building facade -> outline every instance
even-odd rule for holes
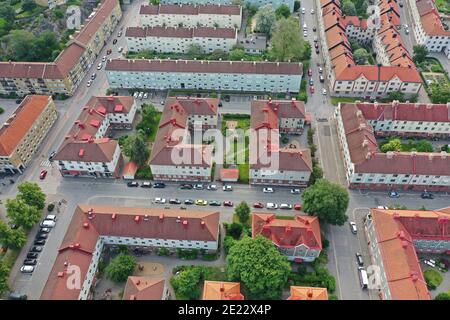
[[[108,246],[123,245],[141,250],[146,250],[160,248],[167,248],[171,250],[182,249],[202,249],[208,252],[216,252],[218,248],[219,232],[219,212],[184,210],[115,207],[109,206],[78,205],[72,218],[71,222],[63,240],[40,298],[44,300],[84,300],[92,298],[91,287],[97,282],[97,271],[98,265],[101,260],[104,247]],[[74,271],[75,267],[83,282],[81,288],[68,285],[68,278]]]
[[[119,0],[106,0],[101,3],[94,10],[90,17],[86,20],[79,31],[73,35],[67,46],[53,62],[0,62],[0,93],[6,95],[15,93],[20,96],[30,94],[40,94],[51,95],[55,94],[66,95],[72,95],[86,74],[88,70],[112,33],[122,15]]]
[[[270,239],[281,253],[286,256],[289,261],[300,262],[312,262],[321,254],[322,246],[319,221],[317,217],[305,216],[296,215],[292,220],[277,219],[275,214],[271,213],[266,213],[254,212],[252,215],[252,237],[254,238],[259,235]]]
[[[67,135],[54,158],[57,162],[61,173],[64,177],[116,177],[120,176],[120,170],[123,163],[123,159],[120,147],[117,141],[106,138],[111,129],[131,129],[138,107],[133,97],[125,96],[105,96],[101,97],[92,97],[82,111],[74,125]]]
[[[29,164],[37,150],[57,119],[58,114],[54,103],[51,96],[37,95],[30,95],[25,97],[19,106],[0,129],[0,172],[22,173]]]
[[[163,90],[168,89],[190,89],[236,91],[295,93],[299,92],[302,76],[302,63],[276,62],[217,61],[181,60],[136,60],[114,59],[107,62],[106,71],[109,84],[113,88],[135,88]]]
[[[136,52],[144,50],[148,50],[165,53],[187,53],[193,45],[199,46],[204,53],[211,53],[215,50],[221,50],[227,52],[231,51],[233,47],[237,42],[237,30],[230,28],[221,28],[201,27],[195,28],[149,27],[145,28],[137,27],[129,27],[126,31],[127,46],[129,51]]]
[[[376,138],[376,132],[381,132],[381,135],[394,135],[398,129],[405,137],[409,136],[409,130],[413,130],[413,136],[417,136],[420,126],[408,130],[408,120],[402,120],[402,127],[387,131],[383,129],[375,132],[366,117],[376,122],[376,127],[382,127],[378,120],[373,120],[378,112],[378,105],[357,103],[340,105],[336,110],[337,130],[346,173],[347,182],[350,188],[375,189],[425,190],[432,191],[450,191],[450,155],[445,152],[438,153],[416,152],[395,152],[391,151],[384,153],[379,150]],[[422,110],[421,114],[415,111],[413,104],[406,105],[404,109],[396,107],[394,102],[394,117],[407,117],[414,122],[420,117],[431,125],[421,132],[420,136],[434,135],[440,127],[448,122],[436,121],[429,122],[430,117],[438,120],[438,112],[434,115],[428,112],[426,105],[417,108]],[[387,122],[394,120],[386,107]],[[448,106],[443,105],[442,110]]]
[[[255,6],[259,7],[267,5],[271,5],[275,9],[284,4],[288,6],[293,13],[295,0],[245,0],[245,4],[255,5]],[[220,0],[216,1],[208,0],[163,0],[162,3],[173,4],[194,4],[198,5],[203,4],[216,4],[229,5],[234,2],[231,0]]]
[[[179,3],[179,5],[170,4],[152,5],[142,5],[139,14],[139,23],[141,27],[155,27],[159,26],[170,27],[178,27],[193,28],[202,26],[206,27],[229,28],[240,29],[242,18],[242,7],[234,5],[224,5],[219,2],[201,3],[192,5]]]

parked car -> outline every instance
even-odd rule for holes
[[[430,193],[425,191],[425,192],[422,193],[421,196],[422,199],[434,199],[434,195]]]
[[[323,87],[322,93],[323,95],[327,95],[327,90],[324,88]]]
[[[322,74],[323,72],[323,68],[321,67],[319,67],[319,73]]]
[[[102,57],[102,62],[106,62],[107,57],[105,56]]]
[[[233,189],[231,185],[224,185],[223,187],[223,191],[232,191]]]
[[[301,13],[304,14],[305,14],[306,11],[304,7],[301,8]]]
[[[364,264],[364,262],[362,256],[358,251],[356,254],[357,265],[358,264],[359,266],[363,266]]]
[[[40,223],[40,227],[51,228],[55,227],[56,223],[54,221],[50,220],[45,220]]]
[[[20,270],[23,273],[31,273],[33,272],[35,267],[33,266],[25,265],[21,267]]]
[[[166,200],[167,199],[158,197],[154,199],[154,203],[157,204],[165,204],[166,202]]]
[[[88,80],[86,85],[88,86],[86,87],[90,87],[92,83],[92,80]]]
[[[33,266],[37,264],[37,260],[35,259],[25,259],[23,263],[25,265]]]
[[[56,151],[52,151],[50,155],[49,154],[49,159],[51,162],[56,154]]]
[[[298,203],[294,205],[294,210],[296,210],[300,211],[302,209],[302,205]]]
[[[139,93],[137,90],[135,93],[134,91],[133,97],[136,98],[138,97]]]
[[[436,265],[433,261],[429,260],[425,260],[427,259],[423,260],[424,263],[429,266],[433,268],[437,266]]]
[[[273,193],[274,191],[274,189],[270,187],[266,187],[264,188],[263,189],[263,193]]]
[[[204,188],[203,184],[195,184],[194,187],[195,190],[203,190]]]
[[[161,182],[157,182],[153,184],[153,188],[164,188],[166,187],[165,183]]]
[[[138,99],[142,100],[143,96],[144,93],[142,92],[140,92],[138,96]]]
[[[202,199],[199,199],[195,201],[195,204],[200,206],[204,206],[208,204],[208,203],[207,201]]]
[[[291,189],[290,192],[292,194],[300,194],[300,189]]]
[[[319,77],[320,82],[323,83],[324,83],[324,78],[321,74]]]
[[[9,299],[12,300],[27,300],[27,296],[28,295],[15,292],[13,292],[9,294]]]
[[[315,12],[313,8],[311,10],[311,14],[314,14]]]
[[[279,208],[281,209],[288,210],[292,209],[292,205],[290,204],[289,204],[284,203],[280,204]]]
[[[310,86],[310,92],[311,94],[314,93],[315,90],[314,86]]]
[[[318,54],[320,53],[319,48],[315,48],[315,53]]]
[[[112,53],[112,49],[108,49],[107,51],[107,55],[111,54]]]
[[[180,189],[186,189],[188,190],[193,189],[193,185],[191,184],[182,184],[180,187]]]
[[[253,204],[253,208],[264,208],[264,204],[260,202],[256,202]]]
[[[43,247],[41,246],[33,246],[32,248],[31,246],[30,252],[42,252]]]
[[[309,85],[312,86],[314,85],[314,81],[311,77],[309,80]]]
[[[36,235],[36,239],[47,239],[48,237],[48,233],[39,233]]]
[[[231,201],[224,201],[223,204],[225,207],[233,207],[233,202]]]
[[[148,99],[148,94],[146,91],[143,96],[143,99]]]
[[[308,35],[307,31],[304,31],[303,34],[304,37],[306,38]]]
[[[127,183],[127,186],[130,187],[138,187],[139,185],[139,183],[135,181],[131,181]]]
[[[211,200],[210,202],[209,200],[209,205],[212,206],[221,206],[221,202],[217,200]]]
[[[142,188],[151,188],[152,185],[151,182],[145,181],[147,182],[143,182],[141,185]]]
[[[117,35],[119,37],[121,37],[122,33],[122,31],[119,31]]]
[[[190,199],[186,199],[184,202],[184,204],[189,205],[193,205],[194,204],[194,200]]]
[[[113,39],[113,45],[117,43],[117,39]]]
[[[26,259],[36,259],[38,257],[38,253],[34,252],[29,252],[26,257],[28,258]]]
[[[319,46],[318,42],[315,42],[314,45],[315,48],[319,48]]]
[[[389,197],[392,198],[399,198],[400,196],[396,191],[392,190],[389,192]]]
[[[91,76],[91,80],[94,80],[96,77],[96,73],[93,73]]]
[[[102,68],[102,63],[100,62],[97,67],[97,70],[101,70]]]
[[[57,220],[57,216],[53,214],[49,214],[48,216],[47,214],[45,220],[49,220],[54,221],[56,222]]]
[[[355,222],[350,221],[349,223],[350,227],[352,233],[355,234],[357,233],[357,227]]]
[[[51,230],[51,229],[46,227],[42,227],[39,232],[40,233],[48,234]]]
[[[123,47],[119,47],[118,49],[118,53],[121,53],[123,51]]]
[[[316,32],[317,30],[315,26],[312,28],[313,32]]]
[[[310,76],[311,78],[312,74],[312,70],[310,67],[308,70],[308,76]]]
[[[213,184],[212,185],[208,185],[207,188],[207,190],[216,191],[217,190],[217,186]]]
[[[169,203],[172,204],[181,204],[181,201],[180,200],[175,198],[176,199],[169,199]]]
[[[269,209],[277,209],[278,207],[278,205],[274,203],[267,203],[266,208]]]
[[[47,175],[47,171],[46,170],[42,170],[40,173],[39,179],[40,177],[41,180],[45,179],[46,175]]]

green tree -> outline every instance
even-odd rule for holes
[[[297,12],[299,10],[301,5],[300,1],[296,0],[294,3],[294,12]]]
[[[22,3],[22,4],[21,8],[25,11],[31,12],[32,11],[37,7],[37,5],[34,0],[24,0]]]
[[[276,9],[275,14],[277,19],[286,18],[288,18],[291,14],[290,8],[285,4],[282,4]]]
[[[318,180],[323,178],[323,171],[319,164],[318,163],[314,163],[313,166],[313,170],[310,177],[309,185],[313,185]]]
[[[256,14],[255,18],[256,20],[256,25],[255,27],[256,31],[263,33],[269,38],[270,38],[276,21],[276,15],[271,5],[267,5],[260,7],[260,8]]]
[[[35,207],[27,205],[24,200],[18,199],[8,199],[6,203],[7,214],[8,218],[10,218],[13,223],[26,229],[30,229],[40,220],[41,216],[41,211]]]
[[[346,212],[349,202],[349,198],[348,191],[340,185],[328,181],[324,179],[320,179],[315,182],[315,184],[305,189],[302,196],[303,203],[302,209],[309,214],[318,216],[321,221],[327,223],[335,225],[343,225],[348,219]]]
[[[204,54],[203,48],[198,44],[193,44],[189,45],[187,53],[191,58],[201,58]]]
[[[31,60],[30,55],[33,50],[34,36],[29,32],[25,30],[13,30],[8,37],[8,55],[12,60],[19,61],[24,61]]]
[[[271,54],[276,60],[281,61],[299,61],[303,58],[305,49],[305,41],[301,37],[298,31],[298,24],[294,18],[284,19],[284,18],[277,21],[275,29],[273,33],[272,41]]]
[[[233,61],[239,61],[243,59],[244,59],[245,55],[245,51],[242,49],[237,48],[232,50],[231,50],[229,54],[229,59]]]
[[[450,300],[450,293],[444,292],[442,292],[435,296],[434,300]]]
[[[432,103],[447,103],[450,99],[450,86],[448,85],[438,84],[434,83],[430,85],[431,93],[431,99]]]
[[[242,224],[238,223],[233,223],[227,226],[227,233],[235,239],[238,240],[242,234],[243,228]]]
[[[397,100],[395,101],[404,102],[406,101],[404,93],[400,91],[393,91],[388,93],[388,99],[392,101]]]
[[[35,207],[40,210],[44,209],[45,205],[46,195],[42,191],[42,190],[37,183],[27,182],[22,182],[18,187],[19,192],[16,198],[23,200],[27,205]]]
[[[128,277],[132,274],[136,266],[136,260],[133,256],[126,254],[122,253],[115,257],[106,268],[106,273],[109,279],[115,282],[122,282],[126,281]]]
[[[244,201],[243,201],[239,203],[239,205],[235,208],[235,212],[238,217],[240,222],[242,223],[246,223],[249,219],[250,217],[250,208],[246,202]]]
[[[46,30],[37,37],[33,43],[33,52],[32,61],[46,61],[51,59],[54,55],[54,51],[56,51],[56,55],[60,53],[59,47],[59,43],[56,35],[53,31]]]
[[[232,236],[225,236],[223,244],[225,253],[228,254],[232,246],[238,242],[238,241],[233,238]]]
[[[201,293],[200,284],[204,276],[204,267],[196,266],[185,269],[171,279],[171,284],[175,291],[178,299],[185,299],[194,300],[199,298]]]
[[[221,49],[215,49],[211,54],[211,60],[218,60],[222,59],[223,60],[227,60],[228,58],[228,53]]]
[[[150,3],[153,5],[159,5],[160,4],[160,0],[150,0]]]
[[[424,45],[414,45],[413,48],[413,61],[417,64],[424,62],[429,52],[428,51],[427,47]]]
[[[0,294],[2,294],[7,291],[9,290],[8,281],[10,270],[6,264],[5,261],[0,259]]]
[[[159,120],[159,116],[160,112],[157,110],[153,104],[143,104],[142,107],[142,119],[138,125],[137,124],[136,128],[138,131],[142,131],[144,132],[146,136],[148,136],[155,132],[153,132],[153,130],[157,130],[157,125]]]
[[[357,14],[356,8],[354,3],[350,0],[346,0],[345,2],[344,0],[342,7],[342,11],[345,15],[350,16],[356,16]]]
[[[434,150],[432,145],[429,141],[422,139],[417,142],[416,145],[415,150],[416,148],[417,152],[433,152]]]
[[[11,229],[7,224],[2,221],[0,221],[0,242],[8,248],[17,249],[21,248],[26,243],[27,239],[25,232],[21,229]]]
[[[227,265],[228,277],[230,281],[240,281],[249,291],[252,299],[280,299],[282,290],[286,284],[290,270],[290,265],[286,257],[280,254],[271,241],[261,236],[258,236],[254,239],[245,236],[242,240],[236,242],[230,249],[227,258]]]
[[[381,147],[381,151],[385,153],[389,151],[401,151],[402,145],[401,140],[397,138],[392,138],[394,139],[390,139],[387,143],[382,145]]]
[[[138,133],[138,134],[128,137],[124,144],[124,153],[133,161],[139,166],[143,166],[146,162],[149,156],[149,151],[147,147],[147,144],[143,135]]]
[[[368,59],[370,56],[366,49],[362,48],[358,48],[360,49],[355,50],[353,54],[354,59],[357,65],[363,65],[367,64]]]

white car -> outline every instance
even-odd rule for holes
[[[46,216],[45,220],[48,220],[56,222],[57,220],[57,219],[56,215],[50,214]]]
[[[123,47],[119,47],[118,50],[119,54],[120,53],[123,51]]]
[[[434,262],[433,264],[433,261],[429,260],[423,260],[424,263],[429,266],[433,268],[436,266]]]
[[[327,95],[327,90],[324,88],[323,87],[322,93],[323,95]]]
[[[102,57],[102,62],[106,62],[107,57],[105,56]]]
[[[146,91],[143,96],[143,99],[147,99],[148,98],[148,94]]]
[[[137,98],[139,94],[140,93],[136,91],[135,93],[134,91],[133,97],[136,98]]]
[[[142,99],[143,98],[143,94],[145,93],[141,92],[140,92],[138,96],[139,99]]]
[[[233,189],[231,185],[224,185],[223,187],[223,191],[232,191]]]
[[[292,209],[292,205],[290,204],[283,203],[281,204],[280,204],[279,208],[282,209],[288,209],[286,210]]]
[[[264,188],[263,189],[263,193],[273,193],[274,191],[274,189],[270,187],[266,187]]]
[[[164,105],[165,103],[165,101],[161,101],[161,105]]]
[[[89,79],[87,82],[87,87],[90,87],[92,83],[92,80]]]
[[[158,197],[154,199],[154,203],[159,204],[164,204],[166,203],[166,199],[164,198],[160,198]]]
[[[323,68],[321,67],[319,67],[319,72],[320,74],[323,73]]]
[[[292,194],[300,194],[300,189],[291,189],[290,192]]]
[[[21,267],[20,270],[23,273],[32,273],[34,270],[34,266],[26,265],[25,265]]]
[[[314,9],[311,9],[311,14],[314,14],[315,13]]]
[[[409,29],[407,27],[405,30],[406,35],[407,34],[409,34]]]
[[[97,70],[101,70],[102,68],[102,63],[99,63],[97,67]]]
[[[351,230],[351,231],[354,235],[355,233],[356,235],[357,231],[356,223],[351,221],[349,222]]]
[[[307,37],[308,35],[307,31],[304,31],[303,34],[304,37]]]
[[[278,207],[278,205],[274,203],[267,203],[266,206],[267,209],[277,209]]]
[[[304,14],[305,14],[306,11],[304,7],[301,8],[301,13]]]
[[[207,191],[208,190],[214,191],[217,190],[217,186],[213,184],[212,185],[208,185],[207,187]]]
[[[45,220],[40,223],[40,227],[45,228],[51,228],[55,227],[56,224],[55,221],[51,220]]]

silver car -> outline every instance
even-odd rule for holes
[[[274,203],[267,203],[266,208],[269,209],[277,209],[278,207],[278,205]]]

